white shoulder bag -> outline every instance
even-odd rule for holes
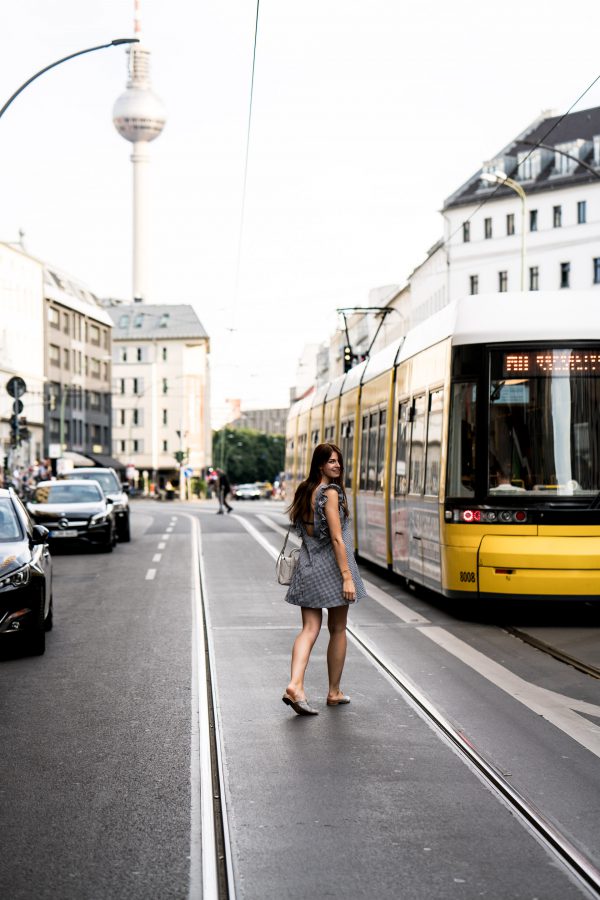
[[[293,573],[298,561],[300,549],[293,549],[286,557],[285,552],[290,532],[292,526],[290,525],[287,532],[282,549],[276,561],[276,573],[279,584],[284,585],[290,585],[292,580]]]

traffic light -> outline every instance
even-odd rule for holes
[[[18,446],[19,442],[19,417],[17,412],[14,410],[10,418],[10,444],[13,448]]]
[[[177,450],[179,451],[175,451],[174,455],[177,462],[181,464],[184,460],[186,453],[182,450]]]
[[[345,373],[349,371],[352,367],[353,363],[353,358],[352,349],[350,345],[345,345],[343,354],[344,368]]]
[[[19,442],[24,441],[30,440],[31,436],[31,432],[27,424],[27,419],[25,416],[21,416],[18,421],[18,432]]]

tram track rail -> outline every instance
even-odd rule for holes
[[[593,678],[600,679],[600,668],[582,661],[560,649],[553,646],[520,629],[511,626],[501,625],[502,630],[559,661]]]
[[[222,731],[218,707],[215,677],[214,651],[211,634],[210,611],[207,599],[200,527],[197,517],[183,513],[190,522],[192,533],[194,577],[195,581],[193,627],[193,681],[192,692],[197,701],[198,721],[199,814],[196,823],[192,812],[192,828],[191,853],[200,851],[200,860],[191,858],[189,900],[235,900],[236,894],[225,795]],[[192,791],[194,796],[194,778],[192,778]],[[192,810],[196,798],[192,797]]]
[[[349,625],[347,630],[356,646],[383,672],[391,679],[421,717],[456,750],[460,757],[471,765],[484,783],[497,795],[522,822],[571,873],[592,897],[600,898],[600,870],[529,800],[512,786],[507,779],[477,748],[471,739],[462,734],[408,678],[390,661],[385,658],[378,649],[355,625]]]

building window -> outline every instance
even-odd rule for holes
[[[133,411],[132,409],[132,424],[136,426],[139,424],[139,411],[138,409],[134,409]]]
[[[473,295],[478,294],[478,275],[469,275],[470,294]]]
[[[60,349],[58,346],[50,344],[49,347],[49,359],[50,363],[56,366],[60,366]]]
[[[126,363],[127,361],[127,349],[126,347],[122,347],[121,349],[120,347],[120,362],[122,362]]]
[[[139,379],[135,378],[133,380],[133,394],[138,394],[138,380]]]
[[[137,328],[141,328],[143,324],[144,313],[138,313],[135,317],[133,323],[134,327]]]
[[[70,364],[69,356],[70,358],[70,353],[68,348],[63,348],[63,367],[66,371],[70,368]]]
[[[498,271],[498,288],[499,292],[506,292],[508,289],[508,274],[506,270]]]
[[[162,444],[162,448],[163,452],[168,452],[168,442],[167,440],[163,440]]]
[[[52,307],[48,307],[48,320],[51,328],[60,329],[60,318],[58,310]]]
[[[143,357],[143,351],[141,347],[136,348],[136,358],[138,362],[141,362]]]
[[[553,207],[553,227],[557,228],[562,226],[562,208],[559,204]]]
[[[66,335],[70,333],[70,318],[69,314],[65,312],[64,314],[63,312],[63,331]]]
[[[560,264],[560,288],[570,288],[570,262],[564,262]]]
[[[593,259],[593,284],[600,284],[600,257],[598,257]]]
[[[133,447],[133,452],[138,454],[139,450],[139,443],[140,443],[138,439],[133,439],[132,443]]]
[[[100,330],[98,326],[94,324],[90,324],[89,329],[89,339],[92,344],[96,346],[100,346]]]
[[[120,316],[118,326],[121,329],[127,329],[129,325],[129,315],[125,314],[124,314]]]
[[[507,214],[506,219],[506,231],[507,235],[515,235],[515,221],[514,214]]]
[[[463,238],[463,242],[470,242],[470,222],[466,221],[462,223]]]
[[[126,442],[125,440],[121,440],[119,441],[120,447],[120,452],[124,454],[126,451]]]
[[[492,221],[491,217],[484,219],[484,235],[485,239],[492,239]]]
[[[168,383],[166,378],[162,378],[162,393],[167,395],[168,391]]]
[[[90,367],[91,372],[90,373],[92,378],[100,378],[101,374],[101,364],[99,359],[95,358],[91,358]]]
[[[530,210],[529,217],[529,227],[531,232],[534,232],[538,230],[538,213],[537,209],[532,209],[534,210]]]
[[[529,291],[535,291],[539,290],[539,267],[535,266],[529,268]]]
[[[167,409],[163,409],[162,414],[162,421],[163,425],[167,425],[168,423],[168,413]]]
[[[125,379],[120,379],[120,394],[125,394]]]
[[[126,423],[125,418],[125,411],[126,410],[123,409],[119,410],[119,424],[124,427]]]
[[[577,223],[582,224],[586,223],[587,217],[587,204],[585,200],[577,202]]]
[[[162,350],[162,359],[163,361],[167,361],[167,347],[163,347]]]

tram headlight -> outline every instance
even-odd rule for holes
[[[492,524],[496,523],[503,524],[523,524],[527,522],[527,512],[523,510],[463,509],[445,510],[445,519],[454,523],[477,524]]]

